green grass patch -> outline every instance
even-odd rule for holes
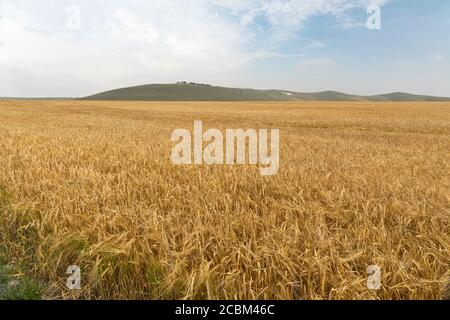
[[[10,261],[5,253],[6,251],[5,237],[8,225],[8,218],[7,213],[10,203],[10,196],[4,187],[0,186],[0,300],[37,300],[41,299],[42,286],[36,282],[26,277],[21,276],[19,277],[15,276],[16,273],[19,274],[18,269],[22,269],[9,263]]]
[[[7,264],[7,260],[5,256],[0,252],[0,300],[37,300],[41,299],[41,294],[42,288],[40,284],[27,278],[21,277],[14,277],[12,267]]]

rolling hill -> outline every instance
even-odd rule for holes
[[[409,94],[400,92],[381,95],[369,96],[364,96],[352,95],[334,91],[327,91],[311,93],[303,93],[290,91],[276,90],[263,90],[231,88],[190,83],[177,83],[175,84],[158,84],[144,85],[124,88],[108,91],[83,98],[81,100],[108,100],[141,101],[378,101],[383,102],[396,101],[450,101],[450,98]]]

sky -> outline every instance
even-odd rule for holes
[[[280,89],[304,92],[332,90],[355,94],[371,95],[398,91],[443,96],[450,96],[450,1],[443,0],[185,0],[0,0],[0,97],[80,97],[112,89],[134,85],[186,81],[233,87],[265,89]]]

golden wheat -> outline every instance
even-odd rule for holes
[[[450,252],[449,218],[450,208],[450,103],[203,103],[40,101],[0,101],[0,243],[10,259],[26,265],[32,276],[47,284],[45,298],[132,299],[331,299],[439,299],[449,278]],[[176,128],[191,128],[194,120],[202,120],[206,128],[279,128],[281,135],[280,174],[264,178],[254,166],[175,166],[170,163],[171,133]],[[82,290],[76,293],[65,288],[67,267],[78,264],[82,271]],[[377,291],[366,288],[368,265],[380,265],[382,272],[382,289]]]

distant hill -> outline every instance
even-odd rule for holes
[[[141,101],[378,101],[382,102],[395,101],[450,101],[450,98],[408,94],[409,93],[393,93],[381,95],[369,96],[363,96],[353,95],[332,91],[328,91],[312,93],[303,93],[290,91],[276,90],[258,90],[250,89],[230,88],[183,82],[174,84],[156,84],[137,86],[113,90],[82,98],[82,100],[108,100]]]
[[[423,95],[416,95],[407,93],[399,92],[395,92],[397,93],[392,93],[388,94],[371,96],[367,97],[369,101],[390,101],[394,102],[409,101],[413,101],[417,102],[424,101],[450,101],[450,97],[439,97]]]

